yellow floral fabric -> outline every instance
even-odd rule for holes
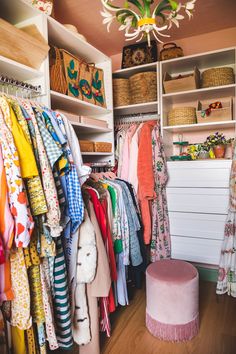
[[[14,298],[11,303],[11,325],[16,326],[20,329],[25,330],[30,328],[32,324],[32,320],[30,312],[30,293],[29,284],[26,266],[24,257],[23,248],[18,248],[15,252],[11,252],[10,258],[11,266],[11,271],[12,287],[14,294]]]

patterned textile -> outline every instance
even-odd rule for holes
[[[38,176],[33,176],[35,177],[30,178],[25,181],[27,188],[31,210],[33,215],[38,215],[43,214],[47,212],[47,207],[45,198],[40,177]],[[12,99],[8,99],[8,101],[12,107],[14,111],[18,121],[20,125],[21,126],[27,140],[33,149],[33,145],[28,125],[20,107],[15,100]],[[37,167],[39,166],[36,158]]]
[[[46,332],[50,350],[54,350],[58,348],[59,347],[56,336],[54,324],[54,317],[52,300],[51,296],[51,292],[49,275],[48,260],[44,259],[42,264],[40,266],[41,282],[43,301],[44,310],[46,323]]]
[[[152,234],[150,250],[150,260],[154,262],[163,258],[169,258],[171,255],[171,251],[169,225],[169,220],[167,203],[166,192],[166,184],[168,180],[168,175],[166,162],[164,152],[164,148],[161,140],[159,126],[154,126],[152,133],[152,137],[153,169],[155,186],[154,187],[157,197],[152,202]]]
[[[67,195],[68,201],[69,215],[71,219],[71,229],[72,233],[76,232],[79,226],[82,222],[84,217],[84,209],[82,196],[80,184],[78,176],[76,169],[74,165],[71,166],[71,171],[67,174],[66,175]]]
[[[47,217],[47,221],[45,224],[50,228],[51,236],[54,237],[58,237],[61,233],[62,229],[60,225],[60,220],[61,216],[55,183],[54,181],[52,172],[44,145],[34,113],[30,105],[27,101],[23,100],[22,99],[21,103],[23,107],[26,111],[29,117],[27,120],[28,124],[33,125],[35,133],[35,143],[37,144],[37,148],[40,164],[40,170],[41,170],[43,186],[47,204],[48,208]]]
[[[2,154],[1,145],[0,148],[0,241],[2,248],[3,258],[0,263],[0,306],[3,301],[12,300],[14,296],[11,287],[10,261],[9,258],[9,251],[11,247],[14,236],[14,221],[10,211],[8,193],[8,189]]]
[[[72,332],[72,327],[70,307],[69,298],[68,286],[67,281],[67,274],[65,262],[65,258],[62,246],[61,238],[58,238],[56,241],[57,254],[55,258],[54,269],[54,294],[55,292],[54,301],[55,312],[56,330],[57,340],[60,348],[69,349],[73,346]]]
[[[30,328],[32,324],[32,320],[30,312],[30,292],[27,271],[24,256],[23,249],[19,247],[14,253],[12,252],[10,257],[11,265],[11,271],[12,287],[14,294],[14,298],[11,304],[11,325],[16,326],[20,329],[25,330]]]
[[[35,107],[34,109],[35,115],[38,125],[39,129],[44,145],[47,155],[49,161],[52,169],[56,163],[62,155],[62,151],[58,146],[48,131],[41,119],[41,114]]]
[[[5,123],[3,114],[0,108],[0,141],[2,149],[2,155],[4,163],[4,167],[6,172],[7,183],[9,190],[9,197],[11,214],[13,215],[16,227],[15,228],[15,242],[17,247],[27,247],[30,241],[31,234],[34,226],[33,220],[29,209],[27,205],[27,199],[22,178],[21,176],[19,158],[14,142],[13,137],[11,133],[7,127]],[[9,109],[5,102],[1,100],[1,96],[0,99],[1,108],[4,108],[4,113],[9,114]]]
[[[233,159],[231,168],[230,183],[229,189],[230,193],[230,199],[228,215],[226,221],[224,233],[224,239],[222,245],[219,267],[218,279],[216,291],[217,295],[228,293],[226,294],[236,297],[236,146],[235,144]]]

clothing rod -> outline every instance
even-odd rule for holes
[[[158,121],[160,119],[155,115],[147,117],[140,116],[139,118],[138,116],[134,117],[118,118],[120,119],[115,120],[115,125],[118,125],[122,123],[127,123],[125,124],[132,123],[138,123],[148,121],[154,120]]]
[[[40,85],[34,86],[36,85],[32,85],[26,82],[20,81],[13,78],[10,78],[6,76],[0,75],[0,83],[2,83],[4,85],[15,87],[25,90],[29,91],[33,91],[39,94],[41,94],[41,87]]]
[[[150,115],[158,115],[157,111],[149,111],[151,112],[137,113],[131,114],[127,114],[116,116],[115,115],[115,120],[119,120],[121,118],[136,117]]]

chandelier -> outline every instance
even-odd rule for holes
[[[127,41],[136,39],[137,43],[146,37],[148,41],[148,45],[150,46],[150,35],[152,34],[158,42],[162,43],[161,37],[170,37],[169,35],[162,33],[162,32],[171,28],[173,24],[179,27],[179,21],[185,18],[185,14],[191,19],[196,0],[190,0],[182,4],[178,1],[170,0],[165,0],[159,1],[157,5],[155,6],[156,1],[152,0],[126,0],[123,7],[120,7],[113,5],[113,0],[101,0],[103,6],[103,10],[100,14],[104,17],[103,24],[107,24],[107,31],[109,32],[111,24],[116,19],[120,24],[119,31],[125,30],[125,36]],[[152,6],[154,10],[150,10]]]

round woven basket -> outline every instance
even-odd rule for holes
[[[132,75],[129,79],[131,96],[131,104],[145,103],[148,102],[156,101],[157,99],[157,79],[156,72],[143,72],[136,74]]]
[[[194,124],[197,122],[196,117],[196,108],[192,107],[176,107],[178,108],[173,108],[168,114],[168,125],[171,126],[179,125]]]
[[[203,88],[210,87],[234,84],[235,80],[234,76],[234,72],[233,68],[229,67],[222,67],[220,68],[213,68],[206,70],[202,73],[202,86]]]
[[[114,107],[125,106],[129,105],[130,103],[130,95],[129,80],[127,79],[120,78],[116,79],[113,79],[113,95]]]

